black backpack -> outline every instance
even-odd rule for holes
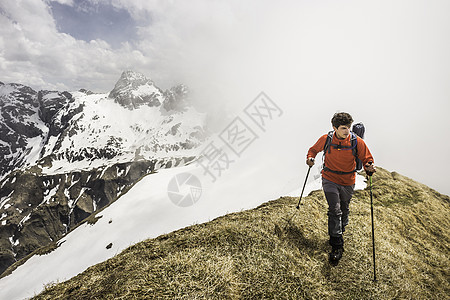
[[[331,143],[333,137],[334,131],[330,131],[327,136],[323,151],[324,151],[323,162],[323,170],[329,171],[333,173],[340,174],[349,174],[361,170],[363,166],[362,161],[358,158],[357,147],[357,136],[363,139],[364,138],[365,128],[363,123],[357,123],[353,125],[351,133],[351,146],[345,146],[333,144]],[[352,150],[356,162],[356,166],[355,170],[348,172],[338,171],[332,170],[325,166],[324,159],[326,152],[330,153],[331,150],[330,145],[336,149]]]

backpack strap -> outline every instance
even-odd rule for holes
[[[357,142],[358,144],[357,135],[355,133],[351,132],[352,137],[351,138],[351,148],[354,156],[357,157]]]
[[[346,150],[353,150],[357,145],[357,139],[356,134],[355,134],[352,132],[350,132],[351,136],[351,146],[344,146],[340,144],[335,144],[331,143],[329,144],[335,148],[335,149]]]
[[[355,158],[356,163],[355,170],[356,171],[358,171],[362,169],[363,168],[363,164],[361,160],[359,159],[358,154],[357,143],[358,145],[358,136],[357,134],[352,132],[353,137],[352,138],[352,147],[353,145],[352,151]],[[353,138],[354,136],[354,140]]]
[[[325,171],[328,171],[333,173],[342,175],[343,174],[350,174],[356,172],[358,169],[358,161],[355,170],[346,172],[342,171],[340,171],[332,170],[325,166],[325,156],[328,150],[328,153],[332,152],[331,151],[331,146],[335,148],[335,149],[348,150],[352,150],[353,155],[355,156],[355,160],[358,158],[357,153],[357,136],[353,132],[349,132],[351,133],[351,146],[344,146],[336,144],[332,144],[332,140],[334,133],[334,131],[330,131],[327,136],[323,151],[324,151],[323,160],[323,165],[322,169]]]
[[[330,147],[334,133],[334,131],[330,131],[327,136],[324,147],[323,152],[324,150],[324,154],[328,151],[329,154],[330,152]]]
[[[325,166],[323,166],[323,171],[327,171],[337,174],[342,175],[347,174],[351,174],[357,171],[355,170],[346,172],[342,171],[338,171],[332,170]]]

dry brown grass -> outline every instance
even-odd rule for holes
[[[34,299],[292,299],[447,299],[450,293],[449,254],[450,235],[449,230],[449,198],[403,176],[380,169],[374,177],[373,182],[377,260],[377,282],[373,282],[372,263],[372,248],[369,194],[367,190],[356,192],[351,204],[350,223],[345,234],[345,249],[344,256],[338,266],[334,267],[327,262],[329,247],[327,243],[326,202],[321,191],[314,192],[302,200],[303,204],[290,223],[286,221],[294,213],[298,198],[284,197],[264,204],[255,209],[227,215],[207,223],[191,226],[160,237],[142,242],[130,247],[115,257],[92,267],[69,281],[50,286]]]

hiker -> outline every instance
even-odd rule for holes
[[[332,248],[329,258],[331,263],[337,263],[341,258],[344,251],[343,244],[344,246],[343,233],[348,222],[349,208],[350,200],[353,194],[354,190],[356,174],[356,157],[360,159],[365,170],[372,173],[376,171],[373,158],[363,139],[359,137],[350,130],[353,120],[350,114],[343,112],[334,114],[331,121],[334,132],[321,136],[315,144],[308,150],[306,164],[310,167],[314,165],[316,155],[320,152],[325,150],[323,167],[322,172],[322,185],[328,204],[328,233],[330,237],[329,242]],[[331,143],[324,149],[328,136],[330,136]]]

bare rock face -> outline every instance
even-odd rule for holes
[[[187,108],[189,104],[188,103],[188,99],[189,91],[187,87],[187,86],[180,84],[170,89],[165,91],[164,94],[165,99],[163,103],[163,106],[166,111],[185,111]]]
[[[34,164],[36,160],[40,158],[40,151],[50,138],[58,136],[70,125],[71,118],[82,110],[81,106],[75,108],[70,105],[75,101],[69,92],[45,91],[39,91],[37,92],[30,88],[19,84],[2,84],[0,90],[0,178],[15,169]]]
[[[33,120],[39,120],[38,116],[39,104],[36,97],[37,92],[30,88],[19,84],[2,84],[0,87],[0,177],[5,174],[24,164],[26,155],[31,151],[29,140],[37,138],[38,140],[44,136],[43,128],[40,123]]]
[[[71,94],[67,92],[48,91],[44,90],[37,93],[37,98],[39,105],[39,117],[44,123],[49,125],[53,122],[56,115],[58,111],[65,107],[68,103],[73,102],[73,98]]]
[[[143,75],[132,71],[124,71],[115,86],[114,89],[110,92],[109,97],[114,99],[116,102],[129,109],[133,109],[145,105],[152,107],[156,106],[156,107],[160,106],[163,100],[163,94],[161,90],[154,85],[153,81],[147,78]]]

